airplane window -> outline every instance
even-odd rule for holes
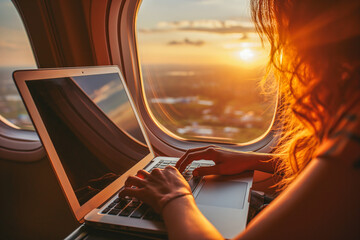
[[[17,90],[12,78],[12,72],[19,69],[36,68],[36,65],[33,53],[24,27],[16,8],[10,0],[0,0],[0,115],[4,117],[12,123],[24,129],[33,129],[33,126]]]
[[[276,94],[270,95],[263,94],[259,83],[264,77],[269,51],[267,44],[263,47],[251,20],[249,0],[186,0],[182,1],[174,0],[143,0],[137,16],[137,45],[141,68],[144,91],[149,109],[158,125],[165,131],[181,139],[230,143],[245,143],[263,135],[270,126],[274,115]]]

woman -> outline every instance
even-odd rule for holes
[[[179,161],[176,167],[182,172],[186,165],[197,159],[213,159],[216,166],[194,170],[194,175],[223,174],[235,174],[247,170],[254,169],[271,172],[275,164],[276,170],[283,178],[279,186],[281,193],[274,201],[251,221],[246,230],[238,235],[236,239],[360,239],[360,103],[360,2],[356,0],[341,1],[337,0],[252,0],[253,18],[262,37],[267,37],[271,45],[270,69],[275,71],[280,86],[282,123],[281,140],[273,156],[260,154],[229,151],[215,147],[202,148],[189,150]],[[169,167],[164,170],[155,170],[150,174],[141,170],[138,175],[127,179],[126,188],[119,194],[133,196],[150,205],[163,216],[170,239],[222,239],[221,235],[203,216],[197,208],[189,187],[177,169]]]

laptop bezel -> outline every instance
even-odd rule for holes
[[[81,76],[105,74],[115,73],[119,75],[120,80],[124,86],[127,95],[132,108],[136,109],[135,105],[122,75],[118,67],[116,66],[104,66],[102,67],[90,67],[72,68],[50,69],[39,69],[14,71],[13,76],[14,80],[36,130],[42,143],[45,148],[53,169],[55,171],[57,178],[69,204],[73,211],[74,215],[78,221],[82,221],[85,215],[102,204],[117,192],[124,184],[128,176],[136,174],[137,171],[144,168],[155,156],[149,140],[142,122],[136,111],[133,111],[138,122],[144,137],[150,153],[117,179],[84,204],[80,205],[61,162],[40,115],[34,102],[26,83],[28,81],[34,81],[38,80]]]

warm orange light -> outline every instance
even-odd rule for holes
[[[237,53],[238,57],[242,60],[246,62],[250,62],[250,61],[254,60],[255,53],[254,52],[254,51],[249,48],[246,48],[242,50]]]

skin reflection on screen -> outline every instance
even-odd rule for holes
[[[91,76],[93,80],[81,79],[81,89],[69,78],[63,78],[43,80],[29,81],[27,85],[58,155],[81,206],[98,193],[149,153],[147,146],[143,144],[138,134],[140,130],[127,99],[127,97],[120,80],[115,74]],[[131,124],[126,125],[127,121],[131,121]],[[118,83],[113,82],[117,77]],[[86,91],[93,94],[86,95]],[[117,120],[116,125],[112,120]],[[123,115],[126,120],[121,119]],[[121,125],[128,128],[121,128]]]

